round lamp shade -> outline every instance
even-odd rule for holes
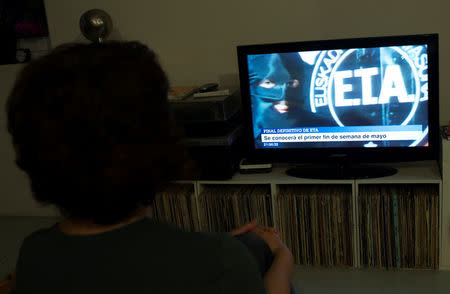
[[[98,9],[93,9],[83,13],[80,19],[80,28],[83,35],[89,40],[93,42],[103,42],[110,34],[112,30],[113,26],[112,19],[109,14],[102,10]]]

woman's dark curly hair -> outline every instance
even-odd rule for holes
[[[55,49],[48,55],[31,62],[20,73],[7,102],[8,129],[12,137],[17,156],[16,164],[29,175],[34,198],[42,204],[55,204],[65,216],[91,220],[98,224],[115,224],[132,215],[141,204],[148,205],[153,201],[154,193],[163,183],[175,179],[187,161],[186,150],[180,142],[181,136],[171,117],[167,100],[168,80],[152,51],[138,42],[108,42],[99,44],[66,44]]]

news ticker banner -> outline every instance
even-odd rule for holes
[[[423,137],[422,125],[408,125],[406,126],[377,126],[333,127],[319,127],[297,128],[275,129],[262,129],[261,138],[263,143],[281,143],[304,142],[334,142],[357,141],[393,141],[416,140]]]

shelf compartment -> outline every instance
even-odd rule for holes
[[[437,269],[439,265],[439,184],[391,184],[387,185],[360,185],[358,196],[360,263],[361,267],[372,268],[403,269]]]
[[[196,200],[195,195],[195,188],[194,184],[184,183],[179,183],[175,184],[170,184],[156,194],[153,204],[153,209],[154,219],[174,223],[179,227],[186,231],[199,231],[199,225]]]
[[[226,185],[208,185],[206,184],[201,186],[201,191],[198,197],[198,201],[200,216],[202,230],[212,232],[228,232],[249,222],[256,218],[259,224],[265,226],[273,226],[272,207],[272,203],[270,185],[267,184],[253,185],[230,184]]]
[[[342,184],[302,185],[278,185],[278,192],[276,196],[276,212],[278,224],[282,240],[291,250],[296,264],[316,266],[346,267],[354,264],[353,244],[352,207],[351,201],[352,197],[352,185]]]

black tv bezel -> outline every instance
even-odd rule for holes
[[[389,162],[434,160],[438,160],[439,128],[439,83],[438,34],[420,34],[418,35],[409,35],[359,38],[324,40],[297,42],[250,45],[237,46],[237,52],[245,130],[245,156],[257,160],[265,160],[273,162],[308,163],[338,161],[344,160],[359,163]],[[286,149],[280,148],[256,149],[253,133],[251,101],[249,88],[247,55],[256,54],[292,52],[320,50],[380,47],[389,46],[418,45],[416,44],[426,44],[428,51],[428,108],[429,130],[428,136],[429,142],[429,147],[393,147],[371,148],[292,148]]]

